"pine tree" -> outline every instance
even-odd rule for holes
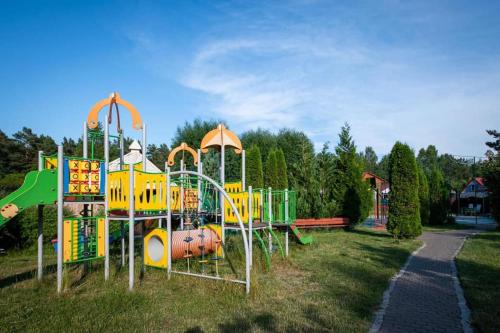
[[[409,146],[400,142],[396,142],[391,152],[389,159],[389,178],[390,184],[389,211],[387,229],[390,232],[397,238],[412,238],[421,234],[422,230],[420,215],[418,184],[418,175],[417,166],[414,154]]]
[[[484,168],[485,178],[485,184],[490,192],[490,201],[492,210],[492,214],[496,221],[500,223],[500,132],[493,130],[488,130],[487,133],[491,135],[494,141],[486,142],[486,145],[491,148],[496,152],[490,151],[488,154],[488,159],[485,164]]]
[[[447,191],[445,185],[444,178],[441,170],[435,167],[431,171],[429,182],[429,191],[430,213],[429,222],[432,224],[442,224],[445,222],[447,214]]]
[[[287,167],[283,151],[281,149],[277,149],[275,150],[276,158],[277,170],[276,189],[282,190],[287,189],[288,189],[288,184]]]
[[[263,179],[262,160],[260,150],[257,145],[252,145],[250,149],[246,153],[246,186],[252,186],[254,189],[259,188],[263,188],[264,184]]]
[[[429,208],[429,186],[427,178],[423,169],[421,166],[418,166],[418,170],[419,192],[420,213],[421,223],[424,224],[429,224],[429,217],[430,213]]]
[[[365,220],[368,216],[373,203],[370,190],[369,184],[364,181],[362,177],[364,169],[364,164],[361,158],[356,152],[356,146],[350,134],[350,126],[346,123],[341,129],[339,136],[339,143],[335,149],[336,155],[334,162],[334,170],[332,180],[332,196],[334,201],[341,207],[342,215],[348,217],[352,225],[359,223]]]
[[[275,150],[271,150],[268,155],[266,162],[265,173],[265,186],[267,187],[271,187],[274,189],[278,188],[277,187],[277,182],[278,174],[277,165],[276,152]]]
[[[377,175],[379,174],[378,169],[378,158],[375,152],[371,146],[367,146],[365,149],[364,153],[360,153],[361,158],[364,160],[365,167],[365,171],[367,171],[373,173]]]

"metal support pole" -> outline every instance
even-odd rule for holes
[[[131,162],[129,165],[129,225],[129,291],[133,290],[134,284],[134,254],[135,250],[134,241],[134,227],[135,223],[134,218],[135,211],[134,188],[134,166]]]
[[[104,274],[106,282],[109,278],[109,268],[110,264],[109,245],[109,222],[108,213],[109,205],[107,192],[108,190],[108,183],[109,161],[109,124],[107,119],[109,119],[109,110],[108,110],[104,128],[104,166],[105,170],[104,177],[104,187],[106,192],[104,208],[105,212],[105,248]]]
[[[222,243],[225,244],[225,200],[222,194],[220,195],[221,221],[221,229]],[[224,189],[225,181],[225,151],[224,142],[221,142],[221,162],[220,177],[221,185],[222,189]],[[222,256],[225,256],[224,252]]]
[[[58,148],[58,152],[57,185],[58,190],[57,193],[57,238],[58,242],[57,251],[57,290],[59,294],[62,290],[63,256],[63,204],[64,206],[63,197],[63,172],[64,168],[63,165],[64,161],[63,154],[63,146],[59,144]]]
[[[142,144],[143,142],[142,151],[142,171],[146,173],[147,149],[147,128],[145,123],[143,123],[142,134]],[[144,262],[145,254],[144,242],[145,230],[145,221],[141,221],[141,238],[142,236],[141,243],[141,279],[145,272],[145,266]],[[150,187],[150,190],[152,194],[152,187]]]
[[[252,186],[249,186],[248,189],[248,231],[249,253],[250,267],[254,266],[253,265],[253,197]]]
[[[242,191],[245,192],[246,190],[246,155],[245,150],[242,150]]]
[[[475,222],[476,226],[478,224],[477,207],[477,184],[475,175],[476,173],[476,159],[477,158],[473,157],[473,161],[474,167],[473,166],[474,173],[473,171],[474,187],[474,208],[475,218]]]
[[[172,250],[172,246],[171,242],[172,238],[171,217],[171,189],[170,172],[170,168],[167,167],[167,175],[166,173],[167,181],[167,240],[167,247],[168,245],[167,254],[167,269],[168,277],[170,278],[171,273],[172,269],[171,265],[172,261],[171,250]]]
[[[124,166],[124,135],[122,130],[122,133],[119,134],[119,140],[120,158],[120,170],[123,170]]]
[[[83,141],[82,139],[83,145],[83,158],[88,158],[88,129],[87,124],[85,121],[83,124]]]
[[[126,254],[125,247],[125,225],[124,221],[120,221],[120,225],[121,237],[120,241],[121,253],[121,267],[125,267],[125,258]],[[120,170],[124,170],[124,136],[123,129],[119,136],[120,160]]]
[[[125,225],[124,221],[120,221],[121,239],[121,267],[124,267],[125,265]]]
[[[146,133],[147,135],[146,129],[146,125],[147,124],[143,123],[142,134],[142,171],[146,172],[146,162],[147,148]]]
[[[264,207],[264,200],[263,189],[260,189],[260,200],[259,204],[260,212],[260,223],[265,223]]]
[[[180,184],[180,193],[179,197],[180,201],[180,230],[184,230],[184,182],[184,176],[181,172],[180,179],[181,179]],[[180,171],[184,171],[184,161],[185,160],[181,159],[180,164]]]
[[[197,177],[197,191],[198,203],[197,208],[198,214],[201,210],[202,202],[202,194],[201,183],[202,185],[201,178],[199,177]],[[197,171],[200,175],[202,173],[201,156],[201,150],[199,149],[197,149]]]
[[[271,232],[272,228],[273,215],[272,212],[272,189],[270,186],[268,189],[268,211],[269,219],[268,226]],[[270,231],[268,234],[268,239],[269,253],[272,254],[272,236]]]
[[[43,275],[43,209],[44,205],[38,205],[37,210],[38,208],[38,233],[37,244],[38,248],[37,257],[37,274],[38,280],[41,280]],[[38,151],[38,171],[43,171],[43,151]]]
[[[285,233],[285,255],[288,256],[289,252],[289,227],[290,223],[289,218],[289,200],[288,189],[285,189],[284,200],[285,198],[285,213],[284,211],[285,217],[286,228]]]

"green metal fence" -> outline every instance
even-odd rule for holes
[[[263,198],[263,218],[265,222],[270,221],[273,223],[292,224],[296,219],[296,192],[292,190],[276,190],[262,189],[261,191]],[[268,209],[270,205],[272,209]]]

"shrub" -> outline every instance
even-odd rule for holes
[[[412,238],[421,234],[422,230],[420,215],[420,211],[418,187],[418,175],[417,166],[414,154],[409,146],[400,142],[396,142],[390,154],[389,161],[389,180],[391,185],[389,197],[390,201],[387,228],[396,238]]]
[[[438,168],[434,167],[431,172],[429,184],[429,189],[430,215],[429,220],[430,224],[443,224],[446,220],[448,204],[447,203],[447,192],[442,172]]]

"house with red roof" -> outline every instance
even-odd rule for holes
[[[484,183],[484,179],[481,177],[474,177],[466,184],[460,194],[460,209],[462,214],[487,214],[490,212],[489,201],[489,192],[487,188]]]

